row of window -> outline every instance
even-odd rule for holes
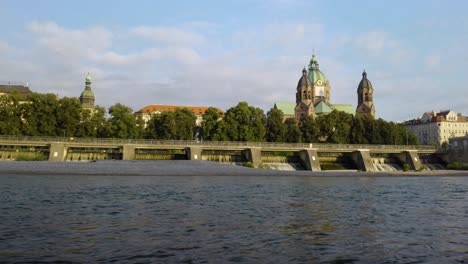
[[[463,123],[459,124],[455,123],[455,124],[448,123],[447,125],[448,127],[452,127],[453,124],[453,127],[464,127],[468,128],[468,123]],[[441,126],[442,123],[438,123],[438,126]]]

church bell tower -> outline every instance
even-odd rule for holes
[[[375,118],[375,109],[373,99],[373,88],[371,83],[367,78],[367,74],[365,70],[364,70],[362,74],[362,78],[361,82],[360,82],[357,90],[358,98],[358,105],[356,109],[356,113],[358,114],[372,116],[370,117]]]
[[[91,89],[91,85],[92,81],[89,72],[85,80],[85,85],[86,83],[85,90],[81,93],[80,98],[80,102],[82,106],[83,109],[94,109],[95,97],[95,96],[92,90]]]

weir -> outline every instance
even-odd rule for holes
[[[401,170],[407,163],[411,170],[418,170],[424,167],[435,169],[442,167],[446,164],[440,162],[443,158],[448,156],[446,152],[439,151],[433,146],[376,145],[329,144],[305,143],[290,144],[284,143],[250,142],[217,142],[142,140],[128,139],[62,138],[17,137],[0,136],[0,160],[18,160],[18,152],[27,153],[31,157],[35,155],[48,157],[49,161],[83,161],[112,159],[119,160],[172,160],[176,159],[195,160],[204,160],[235,164],[244,164],[248,162],[256,168],[268,168],[288,170],[298,170],[302,169],[313,171],[336,169],[340,170],[347,169],[367,171],[382,171]]]

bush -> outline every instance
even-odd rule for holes
[[[416,171],[422,171],[427,170],[427,167],[426,166],[422,166]]]
[[[403,171],[409,171],[410,169],[410,165],[407,163],[406,162],[403,166]]]
[[[468,165],[463,164],[463,163],[458,162],[455,162],[451,163],[447,165],[447,169],[454,170],[468,170]]]
[[[252,162],[244,162],[242,165],[245,167],[254,168],[254,166]]]
[[[326,164],[321,164],[321,170],[344,170],[346,169],[343,165],[339,164],[330,164],[324,163]]]
[[[19,153],[15,160],[18,161],[44,161],[48,160],[48,156],[42,153],[31,153],[25,154],[27,153],[21,153],[20,155]]]

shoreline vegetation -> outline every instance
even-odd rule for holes
[[[0,162],[0,176],[11,175],[50,175],[73,176],[299,176],[322,177],[387,177],[410,176],[468,176],[468,171],[458,170],[413,171],[381,172],[363,172],[354,170],[324,171],[315,172],[311,171],[288,171],[257,169],[240,166],[207,161],[169,160],[171,161],[107,161],[85,162],[46,162],[24,161],[4,161]]]

